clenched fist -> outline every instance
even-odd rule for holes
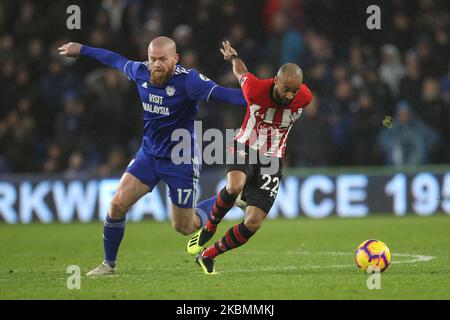
[[[71,57],[78,57],[80,53],[81,48],[81,44],[72,42],[70,42],[58,48],[59,52],[59,54],[64,56]]]

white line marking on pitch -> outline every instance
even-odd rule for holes
[[[352,264],[340,265],[316,265],[294,266],[285,266],[263,267],[259,268],[257,267],[250,269],[229,269],[220,272],[241,272],[264,271],[289,270],[310,269],[333,268],[349,268],[355,266]],[[392,256],[395,257],[411,257],[411,259],[398,261],[393,260],[391,263],[394,264],[406,263],[427,262],[436,258],[433,256],[429,256],[413,254],[401,253],[393,253]],[[292,255],[304,255],[302,254],[308,255],[312,254],[321,255],[349,256],[353,255],[346,252],[317,252],[299,251],[297,252],[293,251],[289,251],[285,254]],[[258,252],[253,252],[253,253],[264,254],[269,252],[260,251]],[[252,255],[252,251],[247,253]]]
[[[402,263],[409,263],[422,262],[429,261],[435,259],[435,257],[433,256],[419,255],[415,254],[401,253],[393,253],[392,256],[393,258],[398,257],[411,257],[411,259],[407,260],[405,260],[397,261],[393,259],[391,263],[399,264]],[[312,254],[329,255],[349,256],[352,255],[347,252],[317,252]],[[301,252],[303,251],[299,251],[297,254],[311,254],[311,253],[307,251]],[[297,253],[292,251],[288,251],[287,254],[295,254]]]
[[[291,270],[314,269],[343,268],[350,268],[355,266],[352,264],[338,264],[334,265],[308,265],[280,266],[276,266],[254,267],[250,269],[231,268],[226,270],[222,270],[221,273],[234,272],[247,272],[270,271],[276,271],[283,270],[287,271]],[[410,259],[398,261],[394,260],[390,263],[394,264],[409,263],[413,264],[419,262],[426,262],[434,259],[437,257],[423,255],[403,253],[393,253],[392,257],[410,257]],[[301,250],[303,251],[291,251],[281,252],[282,254],[293,255],[324,255],[345,256],[352,257],[352,253],[346,252],[329,252],[325,251],[311,252]],[[170,268],[161,268],[157,267],[151,268],[144,268],[139,270],[152,271],[163,271],[186,270],[186,267],[174,267]],[[241,252],[249,255],[258,254],[265,254],[276,255],[278,252],[268,251]],[[132,277],[135,275],[129,275],[121,274],[115,276],[126,277]],[[17,281],[13,279],[0,279],[0,282],[4,282],[12,280]],[[15,271],[27,271],[19,268],[16,268]],[[58,268],[51,271],[60,271]],[[59,279],[65,279],[64,277]],[[30,282],[30,279],[26,280]]]

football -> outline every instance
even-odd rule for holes
[[[387,245],[381,241],[373,239],[365,241],[358,246],[355,253],[355,260],[356,264],[361,271],[368,272],[382,272],[386,270],[389,265],[391,260],[391,256],[390,251]]]

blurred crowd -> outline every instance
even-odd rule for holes
[[[287,61],[299,64],[304,71],[304,81],[312,90],[314,99],[291,130],[285,162],[289,166],[348,166],[441,164],[450,162],[450,10],[448,0],[407,0],[378,1],[381,11],[381,30],[368,30],[366,8],[372,3],[362,0],[207,0],[179,1],[175,0],[29,1],[0,1],[0,173],[42,172],[49,173],[64,173],[68,178],[89,175],[109,176],[122,172],[139,147],[142,135],[142,112],[136,88],[124,75],[87,58],[71,59],[59,57],[57,49],[64,42],[73,41],[113,50],[133,60],[146,60],[148,42],[157,35],[168,35],[176,41],[182,64],[187,68],[195,68],[221,85],[238,87],[230,67],[218,50],[222,40],[228,39],[253,73],[262,78],[273,77],[279,66]],[[203,121],[203,128],[239,128],[246,109],[210,102],[202,103],[198,118]],[[68,30],[66,7],[76,3],[81,9],[81,30]],[[382,122],[386,115],[393,116],[392,128],[383,127]]]

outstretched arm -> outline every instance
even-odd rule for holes
[[[248,72],[248,71],[244,62],[239,58],[235,49],[231,47],[229,41],[224,41],[226,42],[222,42],[223,48],[219,49],[223,55],[225,60],[227,61],[231,61],[233,66],[233,72],[239,82],[241,78],[241,77]]]
[[[248,104],[247,103],[241,89],[228,88],[220,86],[215,86],[212,90],[210,95],[210,99],[221,101],[227,103],[238,106],[245,106]]]
[[[59,54],[64,56],[71,57],[77,57],[81,55],[86,56],[93,58],[106,65],[117,69],[125,73],[125,67],[130,60],[127,59],[119,54],[105,49],[91,47],[78,43],[70,42],[58,48]]]
[[[218,85],[213,81],[201,74],[199,74],[197,70],[191,69],[188,74],[185,84],[186,92],[189,98],[193,100],[202,101],[216,100],[234,105],[241,106],[246,106],[246,102],[241,89],[226,88]]]

